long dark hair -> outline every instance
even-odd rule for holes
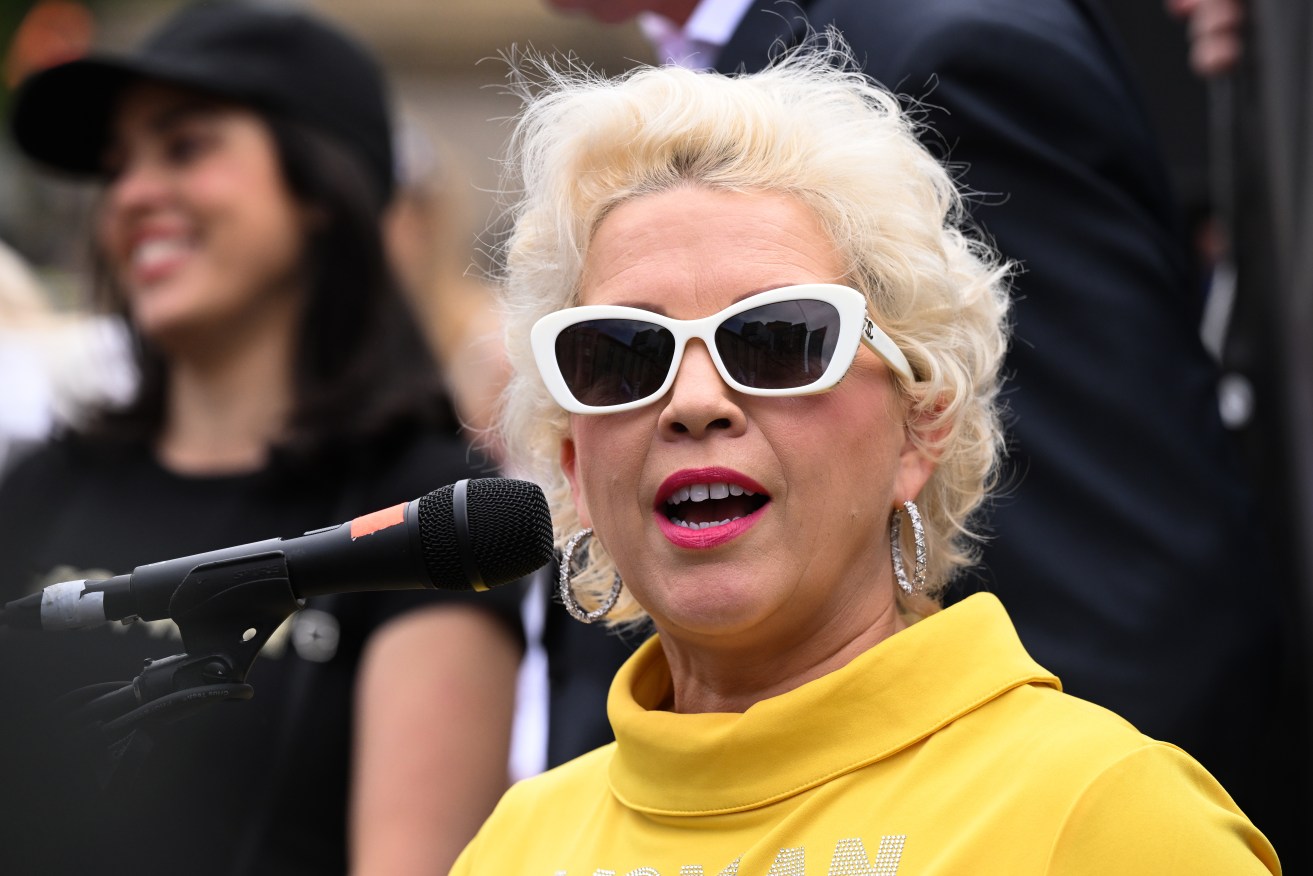
[[[283,441],[275,450],[296,459],[364,446],[407,426],[424,425],[455,430],[458,424],[431,353],[388,262],[381,229],[382,197],[357,159],[344,146],[310,126],[275,115],[262,115],[272,134],[282,174],[294,197],[313,211],[318,219],[307,232],[303,268],[308,295],[294,343],[293,407]],[[168,373],[166,360],[128,321],[141,380],[135,397],[127,406],[97,411],[82,431],[88,437],[136,443],[154,441],[164,425]],[[104,306],[128,318],[126,299],[116,288],[102,256],[97,255],[97,297]]]

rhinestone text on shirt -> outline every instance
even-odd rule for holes
[[[836,845],[827,876],[897,876],[906,835],[883,835],[873,863],[869,858],[863,842],[857,838],[842,839]],[[782,849],[778,852],[766,876],[806,876],[804,847]],[[659,870],[649,867],[640,867],[627,872],[623,876],[663,876]],[[677,876],[705,876],[702,865],[683,865]],[[739,872],[740,857],[719,872],[716,876],[749,876]],[[616,870],[598,869],[591,876],[617,876]],[[566,870],[556,870],[553,876],[570,876]]]

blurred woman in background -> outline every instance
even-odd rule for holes
[[[456,436],[457,424],[432,358],[387,266],[379,220],[393,190],[391,123],[385,83],[374,61],[354,41],[303,13],[235,3],[186,5],[131,55],[74,61],[36,74],[17,95],[11,123],[20,148],[49,166],[105,181],[95,240],[103,299],[130,321],[141,385],[133,400],[31,456],[0,487],[0,553],[6,557],[3,601],[57,581],[129,571],[140,564],[317,528],[406,500],[485,469]],[[144,660],[183,650],[169,621],[75,634],[4,634],[5,753],[27,752],[4,786],[4,858],[14,873],[444,873],[504,788],[516,669],[523,644],[514,590],[466,598],[429,592],[355,594],[311,599],[265,647],[250,676],[254,701],[214,707],[160,731],[135,774],[122,770],[102,792],[81,759],[57,756],[26,708],[86,684],[135,675]]]

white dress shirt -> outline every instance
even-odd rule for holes
[[[754,0],[700,0],[683,28],[663,16],[649,12],[639,14],[639,23],[644,34],[656,51],[658,63],[676,65],[696,70],[713,68],[720,52],[747,13]]]

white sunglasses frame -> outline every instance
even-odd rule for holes
[[[865,343],[892,371],[909,382],[915,379],[906,357],[889,336],[867,315],[865,295],[849,287],[835,284],[805,284],[778,288],[751,295],[710,316],[692,320],[679,320],[639,308],[610,305],[587,305],[562,309],[543,316],[532,327],[530,339],[537,367],[550,394],[560,407],[571,413],[589,415],[623,412],[649,405],[665,395],[673,384],[687,344],[692,337],[703,341],[723,381],[737,392],[760,397],[788,397],[822,393],[834,387],[855,361],[859,343]],[[817,381],[800,387],[758,389],[738,383],[730,375],[714,342],[714,332],[727,318],[760,306],[798,299],[820,301],[832,305],[839,314],[840,330],[829,365]],[[644,398],[615,405],[593,406],[581,403],[570,391],[555,354],[556,339],[566,328],[581,322],[605,319],[641,320],[670,330],[676,345],[670,368],[660,388]]]

